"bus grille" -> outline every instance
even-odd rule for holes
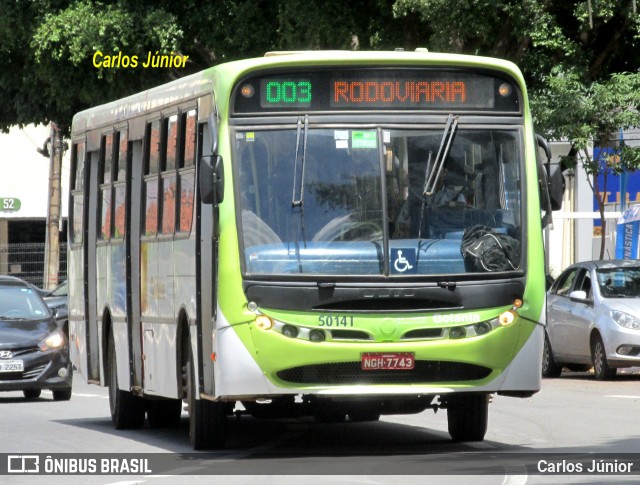
[[[410,370],[385,370],[365,371],[361,369],[361,361],[330,364],[322,364],[303,366],[284,370],[276,373],[280,379],[287,382],[302,384],[336,385],[349,384],[412,384],[477,380],[487,377],[491,373],[491,369],[473,364],[439,361],[416,361],[414,369]]]

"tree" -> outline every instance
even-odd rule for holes
[[[604,204],[607,175],[640,169],[640,155],[637,149],[626,147],[613,147],[595,160],[588,149],[593,146],[607,148],[611,146],[610,139],[621,129],[640,126],[639,106],[640,90],[638,70],[640,66],[640,18],[632,0],[568,0],[561,2],[542,0],[462,0],[458,2],[443,0],[398,0],[394,6],[396,15],[418,15],[429,28],[429,45],[441,50],[487,55],[507,58],[517,63],[522,69],[531,91],[531,103],[537,130],[553,139],[567,139],[573,147],[565,161],[566,166],[575,166],[579,155],[597,202],[603,229],[601,242],[600,259],[604,257],[605,228]],[[601,191],[597,181],[601,174],[605,188]]]
[[[404,29],[403,24],[413,24],[412,19],[397,19],[393,17],[391,0],[355,0],[351,2],[336,0],[317,0],[282,2],[275,0],[220,0],[209,2],[193,0],[159,0],[151,3],[134,0],[16,0],[0,3],[0,51],[4,69],[0,71],[0,99],[7,100],[0,105],[0,130],[7,131],[11,125],[54,121],[68,134],[73,114],[84,109],[122,97],[206,68],[223,61],[262,55],[269,50],[383,48],[401,44],[410,31],[415,39],[417,29]],[[186,67],[178,69],[153,69],[97,68],[92,64],[95,51],[110,55],[125,54],[146,58],[147,52],[166,54],[173,52],[190,56]]]
[[[640,147],[616,146],[615,141],[619,130],[640,126],[640,73],[618,73],[603,81],[586,84],[580,80],[577,74],[555,69],[548,78],[549,92],[538,97],[535,109],[539,129],[546,135],[555,139],[567,139],[571,145],[570,154],[564,157],[562,163],[568,168],[574,168],[579,157],[596,200],[602,226],[600,254],[600,259],[604,259],[606,226],[605,209],[607,180],[609,175],[640,170]],[[600,150],[600,154],[597,158],[590,155],[594,145],[609,150]],[[602,190],[597,182],[602,176],[603,185]]]

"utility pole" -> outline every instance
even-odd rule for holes
[[[43,288],[48,289],[54,289],[58,284],[59,263],[60,257],[59,234],[59,229],[61,214],[61,172],[63,149],[64,149],[61,136],[61,132],[55,123],[51,122],[49,144],[49,148],[47,151],[47,142],[43,148],[37,150],[44,156],[48,156],[50,160],[49,174],[47,222],[45,244],[45,253],[44,276]]]

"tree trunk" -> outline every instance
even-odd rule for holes
[[[594,176],[594,181],[593,188],[596,201],[597,201],[598,211],[600,215],[601,226],[600,245],[600,249],[599,258],[600,260],[604,259],[605,247],[606,237],[605,239],[606,231],[605,206],[603,198],[607,196],[606,195],[606,172],[603,179],[603,193],[600,192],[597,179],[597,175]]]

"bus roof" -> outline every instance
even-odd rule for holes
[[[105,125],[111,125],[137,116],[155,108],[181,102],[213,92],[214,84],[220,93],[228,93],[240,77],[252,71],[274,67],[313,66],[366,65],[390,66],[397,65],[430,66],[460,66],[493,69],[507,73],[517,81],[521,89],[525,89],[521,72],[516,65],[509,61],[495,58],[457,54],[433,53],[420,49],[416,51],[349,51],[345,50],[319,51],[288,51],[267,53],[265,57],[247,59],[222,63],[202,71],[118,100],[79,112],[73,117],[72,136]],[[218,100],[226,105],[229,100],[218,96]]]

